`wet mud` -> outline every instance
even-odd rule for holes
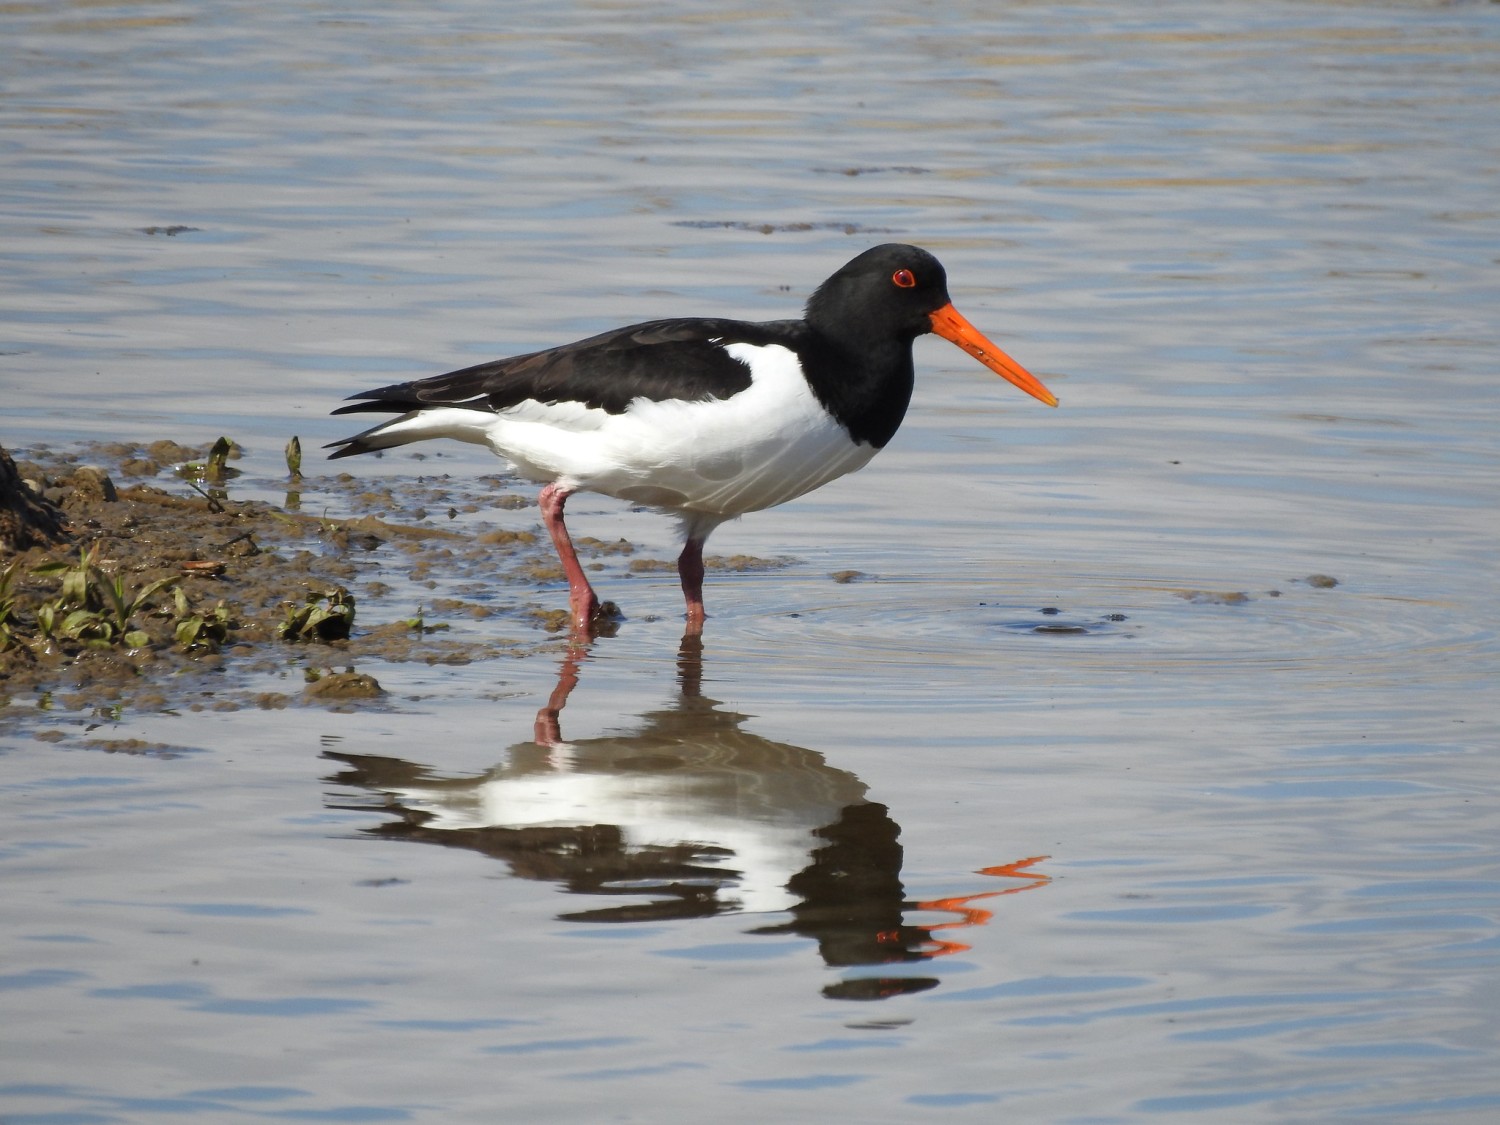
[[[562,571],[546,537],[522,510],[535,506],[530,485],[502,473],[456,480],[444,474],[375,479],[344,473],[255,482],[239,480],[234,449],[214,480],[201,473],[212,450],[164,441],[145,445],[99,442],[65,450],[40,447],[15,451],[17,469],[28,490],[57,504],[66,516],[67,542],[0,557],[0,723],[40,711],[276,708],[306,703],[329,707],[378,706],[385,692],[363,665],[411,661],[450,665],[562,647],[569,621]],[[581,536],[574,541],[587,566],[609,582],[674,570],[673,560],[641,557],[634,543]],[[256,673],[285,670],[290,662],[302,667],[302,691],[255,692],[250,685]],[[738,556],[705,559],[718,572],[775,569],[793,560]]]
[[[433,568],[461,554],[473,566],[481,553],[493,577],[502,580],[546,568],[547,554],[527,532],[471,536],[439,526],[363,513],[333,518],[306,510],[385,508],[422,518],[433,496],[429,483],[415,481],[373,488],[348,475],[290,482],[283,504],[236,499],[232,466],[218,482],[206,482],[183,467],[201,463],[208,450],[159,441],[147,447],[108,443],[69,451],[23,450],[16,463],[29,488],[59,505],[66,516],[69,542],[0,559],[9,579],[3,593],[6,629],[0,660],[0,705],[77,709],[110,703],[163,708],[189,705],[209,684],[294,659],[342,667],[359,659],[465,661],[535,644],[535,628],[524,620],[488,639],[458,641],[443,636],[449,615],[488,616],[499,610],[452,597],[436,599],[414,616],[391,619],[379,605],[394,575],[420,583]],[[354,623],[322,632],[306,626],[310,606],[347,602]],[[339,681],[308,672],[310,698],[349,698],[327,686]],[[498,603],[524,617],[529,598]]]

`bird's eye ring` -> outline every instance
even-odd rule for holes
[[[892,281],[897,287],[906,288],[912,288],[917,284],[915,276],[909,269],[902,268],[895,271],[892,276]]]

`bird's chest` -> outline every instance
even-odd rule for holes
[[[853,439],[846,428],[825,409],[806,383],[795,353],[785,348],[732,345],[726,350],[751,366],[753,377],[750,387],[728,398],[697,402],[638,402],[622,417],[618,438],[631,452],[619,459],[625,478],[603,490],[628,497],[651,489],[662,498],[649,503],[728,515],[757,510],[785,502],[867,464],[877,448]],[[679,497],[668,504],[665,496]]]

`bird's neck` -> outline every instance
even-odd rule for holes
[[[901,424],[910,401],[914,381],[911,342],[885,338],[839,339],[827,333],[817,333],[803,353],[807,380],[817,398],[849,432],[853,440],[883,449]]]

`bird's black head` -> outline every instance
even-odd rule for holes
[[[840,369],[845,383],[879,387],[875,392],[864,391],[869,398],[883,397],[898,405],[887,411],[898,425],[910,395],[912,376],[911,343],[917,336],[931,331],[956,345],[1003,378],[1047,405],[1057,406],[1057,399],[1046,387],[986,337],[953,307],[948,293],[945,270],[933,256],[920,248],[903,244],[884,244],[863,252],[825,281],[808,301],[805,317],[811,336],[826,356],[837,357],[826,366]],[[821,390],[813,382],[826,404],[834,392]],[[843,421],[849,413],[834,409]]]
[[[822,283],[807,302],[805,316],[812,328],[838,338],[893,339],[909,342],[917,336],[932,331],[931,314],[950,303],[945,270],[933,255],[915,246],[894,243],[875,246],[854,258]]]

